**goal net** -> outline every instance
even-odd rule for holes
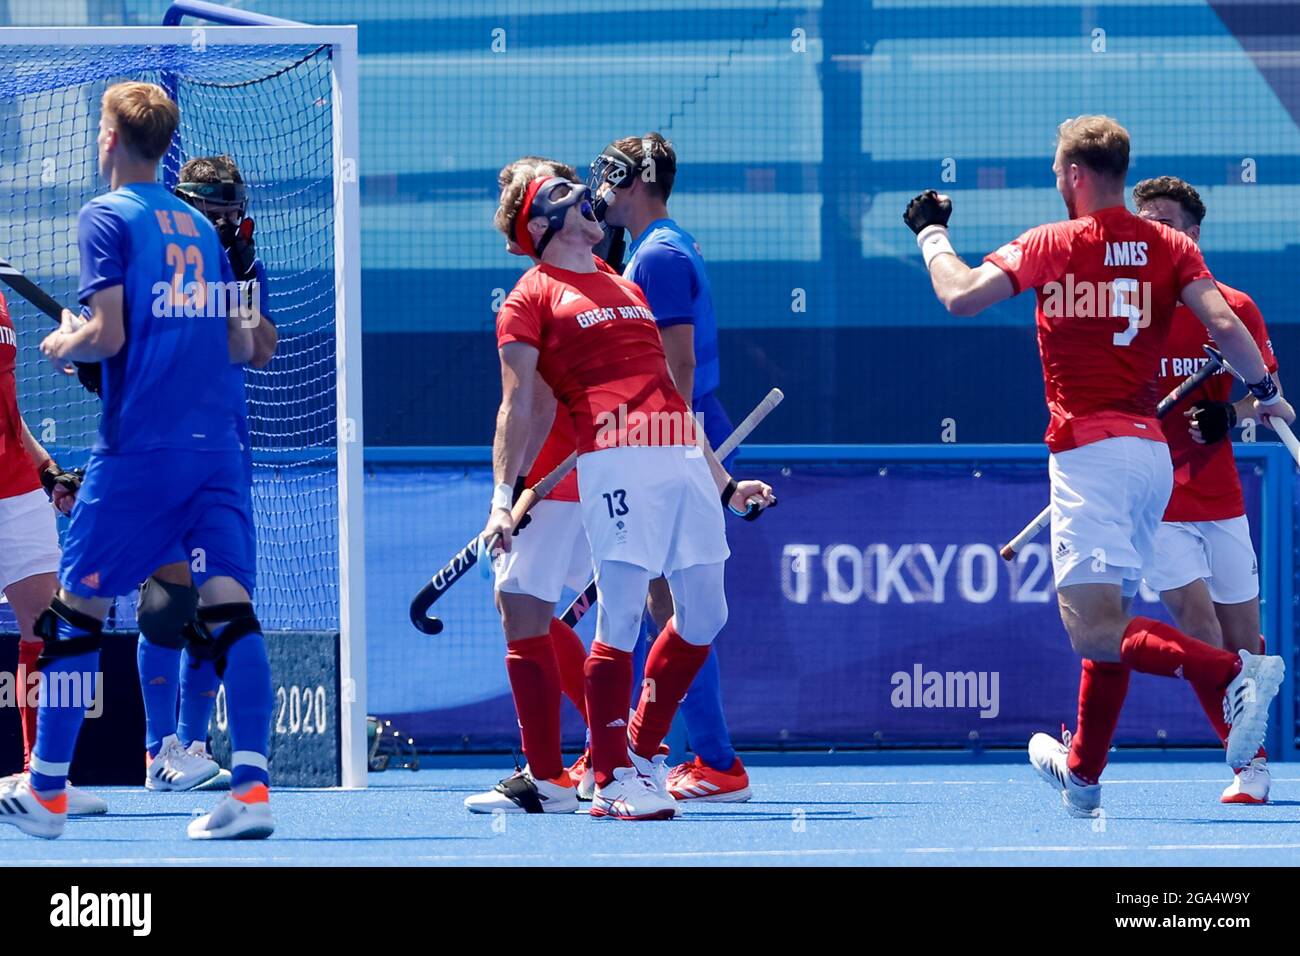
[[[356,185],[342,143],[344,109],[340,69],[355,52],[355,35],[349,28],[182,28],[50,31],[0,30],[0,254],[74,312],[79,269],[76,232],[78,209],[108,187],[98,172],[96,142],[102,93],[113,82],[128,79],[160,83],[180,108],[180,130],[163,165],[166,185],[174,185],[180,165],[192,157],[227,154],[235,160],[247,185],[256,249],[269,275],[261,304],[278,329],[278,353],[267,368],[246,371],[258,549],[257,612],[266,632],[341,632],[350,673],[338,677],[342,697],[365,698],[353,682],[364,672],[349,620],[360,608],[359,548],[349,549],[349,536],[359,538],[360,487],[349,496],[349,472],[360,478],[359,331],[349,356],[344,319],[359,324],[359,288],[348,288],[343,213],[355,216]],[[84,463],[99,421],[100,401],[42,359],[38,347],[52,321],[6,288],[19,342],[19,408],[35,434],[64,467]],[[134,596],[119,598],[109,619],[110,630],[135,629]]]

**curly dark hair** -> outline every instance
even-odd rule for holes
[[[1177,203],[1194,224],[1200,225],[1206,213],[1206,208],[1196,189],[1180,178],[1169,176],[1162,176],[1141,181],[1133,188],[1132,195],[1136,207],[1156,199],[1167,198]]]

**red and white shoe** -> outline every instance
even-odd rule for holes
[[[746,770],[738,757],[728,770],[718,770],[705,763],[697,756],[693,761],[676,766],[670,771],[667,784],[670,795],[679,801],[718,802],[744,802],[750,800],[752,795]]]
[[[591,764],[589,747],[566,771],[570,778],[576,791],[577,799],[582,802],[591,802],[594,796],[595,784],[594,771]]]
[[[678,814],[675,801],[657,788],[650,778],[641,774],[633,767],[620,767],[613,771],[613,780],[604,787],[596,786],[590,815],[594,818],[608,818],[633,821],[648,820],[671,820]]]
[[[1235,775],[1233,782],[1223,791],[1219,802],[1226,804],[1267,804],[1271,781],[1269,769],[1265,758],[1257,757]]]

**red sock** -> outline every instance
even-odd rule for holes
[[[630,738],[633,750],[641,756],[653,757],[668,732],[679,705],[709,653],[710,645],[697,646],[687,642],[675,631],[671,619],[648,652],[645,668],[645,679],[639,704],[633,717]]]
[[[584,667],[587,655],[587,650],[574,630],[558,618],[552,618],[549,633],[557,664],[564,695],[570,699],[585,721],[586,717],[585,700],[585,674]]]
[[[594,641],[585,665],[585,692],[591,740],[591,760],[597,786],[609,785],[615,768],[628,766],[627,746],[627,703],[630,698],[633,673],[631,653]]]
[[[1170,677],[1182,677],[1194,685],[1205,685],[1221,694],[1240,670],[1240,658],[1236,655],[1211,646],[1182,633],[1170,625],[1146,617],[1133,617],[1125,630],[1121,645],[1121,661],[1136,671]]]
[[[1221,690],[1205,685],[1193,685],[1193,689],[1214,731],[1219,738],[1222,744],[1226,745],[1230,729],[1223,719],[1222,705],[1224,696]]]
[[[24,772],[29,771],[31,757],[36,741],[38,708],[28,704],[29,692],[35,681],[36,676],[35,665],[43,649],[43,641],[20,641],[18,663],[18,690],[17,701],[22,731],[24,757],[23,768]]]
[[[1131,670],[1124,664],[1092,661],[1084,659],[1080,681],[1077,728],[1072,738],[1068,762],[1069,770],[1086,783],[1096,783],[1105,767],[1109,750],[1127,692]]]
[[[563,770],[560,736],[560,679],[549,635],[545,634],[507,643],[506,667],[521,728],[524,752],[534,777],[538,779],[549,779],[559,776]]]

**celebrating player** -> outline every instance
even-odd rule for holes
[[[515,180],[503,195],[498,225],[541,263],[523,275],[497,315],[503,392],[493,453],[496,487],[483,541],[511,549],[513,485],[529,445],[539,377],[573,421],[579,449],[578,482],[583,517],[596,568],[599,603],[596,638],[586,665],[586,703],[596,787],[591,815],[624,819],[668,819],[676,814],[676,801],[665,791],[667,768],[658,750],[676,709],[727,617],[722,572],[728,553],[717,492],[728,506],[741,512],[773,502],[771,488],[758,481],[734,482],[695,433],[694,422],[671,378],[651,310],[635,284],[597,269],[590,250],[603,236],[586,187],[555,176]],[[666,573],[677,609],[672,620],[649,653],[646,686],[629,729],[626,715],[632,680],[631,653],[638,635],[649,580]]]
[[[1053,169],[1071,220],[1035,227],[989,255],[973,270],[955,254],[946,230],[952,202],[931,189],[911,200],[903,218],[916,235],[937,297],[952,314],[972,315],[1029,287],[1037,290],[1036,318],[1050,420],[1045,442],[1049,446],[1054,570],[1062,619],[1075,651],[1084,659],[1077,730],[1065,744],[1041,733],[1030,739],[1030,762],[1062,795],[1063,804],[1073,815],[1094,816],[1100,805],[1100,778],[1132,670],[1186,679],[1201,693],[1222,698],[1231,729],[1226,746],[1229,765],[1248,764],[1265,737],[1268,705],[1280,687],[1285,666],[1280,658],[1214,648],[1169,625],[1128,612],[1143,567],[1151,565],[1156,531],[1168,501],[1173,479],[1169,453],[1155,415],[1159,361],[1176,304],[1183,301],[1250,383],[1256,415],[1294,421],[1294,411],[1282,398],[1252,337],[1228,306],[1190,238],[1126,211],[1122,200],[1130,149],[1127,131],[1108,116],[1083,116],[1061,123]]]
[[[1225,370],[1212,377],[1160,423],[1173,460],[1174,488],[1162,521],[1155,533],[1152,563],[1143,574],[1149,587],[1158,592],[1180,630],[1216,647],[1261,654],[1258,569],[1229,432],[1238,420],[1252,416],[1255,404],[1249,396],[1230,403],[1231,377]],[[1166,225],[1198,243],[1205,207],[1195,188],[1176,177],[1160,177],[1139,182],[1132,193],[1138,216]],[[1160,389],[1170,391],[1205,362],[1203,346],[1212,343],[1207,331],[1185,305],[1174,311],[1170,332],[1160,356]],[[1240,768],[1220,799],[1226,803],[1267,803],[1270,780],[1265,751],[1261,749],[1246,767]],[[1248,295],[1217,282],[1220,292],[1251,334],[1269,370],[1276,377],[1277,364],[1260,311]],[[1228,734],[1219,697],[1201,685],[1194,689],[1219,738],[1226,744]]]
[[[669,216],[667,205],[675,180],[677,161],[674,149],[659,132],[621,139],[608,145],[592,165],[589,187],[594,191],[596,215],[617,229],[627,228],[633,237],[624,274],[641,288],[660,328],[666,361],[679,390],[702,425],[712,447],[718,447],[732,431],[732,424],[716,394],[721,379],[716,325],[710,285],[697,242]],[[669,775],[669,792],[678,800],[738,802],[751,798],[748,776],[732,745],[722,705],[717,653],[710,652],[680,706],[695,759],[674,768]],[[650,583],[649,609],[657,627],[662,631],[674,614],[668,582],[661,576]]]
[[[191,644],[199,596],[192,580],[188,560],[159,567],[140,587],[137,616],[140,633],[137,655],[146,720],[146,788],[153,791],[189,790],[212,781],[222,771],[206,750],[209,723],[219,683],[214,661],[201,644]],[[181,167],[175,192],[212,222],[236,280],[245,285],[246,301],[265,303],[266,273],[253,241],[254,220],[247,216],[247,190],[240,172],[232,157],[223,155],[193,158]],[[252,456],[243,368],[232,365],[231,380],[236,400],[236,430],[244,453],[247,483],[252,486]],[[248,364],[256,369],[266,366],[274,355],[277,343],[277,328],[264,307],[259,309],[262,320],[253,326],[253,355]],[[255,538],[247,547],[255,553]]]
[[[37,620],[35,631],[46,640],[42,658],[47,694],[42,700],[30,776],[0,801],[0,819],[29,834],[50,838],[62,835],[67,815],[66,776],[86,706],[82,693],[98,666],[103,618],[115,596],[130,591],[154,569],[184,559],[192,545],[204,548],[206,563],[196,576],[200,597],[197,629],[227,687],[233,755],[232,792],[212,812],[191,822],[186,832],[195,839],[264,837],[272,833],[267,766],[272,689],[265,645],[250,600],[256,561],[251,547],[251,498],[237,430],[231,364],[251,360],[256,312],[240,300],[240,291],[212,224],[157,183],[157,167],[179,122],[178,108],[157,85],[127,81],[105,91],[97,140],[99,167],[112,189],[83,206],[77,223],[82,276],[78,295],[91,311],[84,323],[65,310],[61,327],[42,342],[43,354],[61,368],[74,361],[101,363],[103,407],[98,437],[72,517],[60,568],[60,590]]]
[[[564,766],[561,754],[560,700],[562,691],[585,717],[583,668],[587,649],[573,630],[553,615],[565,584],[575,589],[584,588],[591,572],[591,559],[578,502],[577,473],[571,471],[524,519],[529,528],[496,563],[496,600],[507,642],[506,668],[516,708],[527,766],[487,792],[469,797],[463,803],[472,813],[515,812],[571,813],[578,808],[576,782]],[[514,498],[547,475],[576,449],[573,426],[569,416],[557,413],[549,390],[540,382],[536,386],[538,419],[530,429],[530,446],[522,458],[533,466],[514,483]],[[556,177],[577,183],[576,170],[554,160],[529,155],[504,167],[497,178],[502,198],[539,177]],[[497,212],[497,225],[509,238],[514,232],[503,205]],[[507,241],[511,252],[527,255],[513,238]]]
[[[23,772],[0,780],[0,790],[8,790],[20,783],[29,769],[36,736],[37,710],[28,698],[43,643],[34,633],[34,623],[56,591],[60,553],[54,515],[46,496],[66,487],[58,484],[59,478],[68,479],[28,428],[19,411],[16,384],[17,336],[4,296],[0,294],[0,586],[15,615],[20,634],[16,692],[23,742]],[[68,786],[68,812],[74,815],[106,813],[107,803],[95,795]]]

